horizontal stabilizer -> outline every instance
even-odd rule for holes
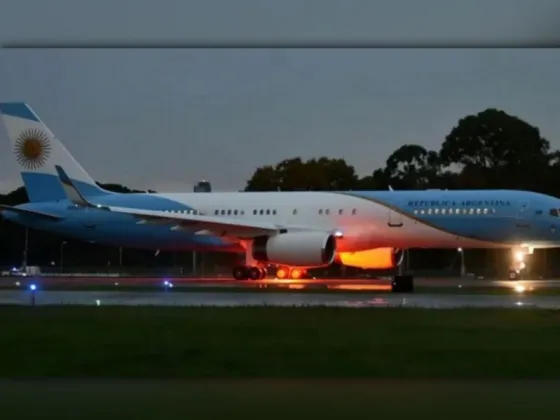
[[[16,213],[22,214],[23,215],[40,217],[54,221],[63,219],[63,217],[61,216],[51,214],[37,211],[28,209],[13,207],[5,205],[0,205],[0,212],[5,211],[10,211]]]

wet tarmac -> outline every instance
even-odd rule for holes
[[[495,295],[473,294],[454,295],[450,294],[386,294],[362,293],[358,294],[338,293],[264,293],[238,292],[234,293],[220,292],[198,292],[194,293],[166,291],[157,292],[91,291],[34,291],[35,305],[77,305],[100,306],[110,305],[129,306],[180,306],[189,307],[211,306],[224,307],[247,306],[323,306],[360,308],[375,307],[416,307],[437,309],[466,307],[479,308],[499,307],[504,308],[535,308],[560,309],[560,296],[532,296],[528,294]],[[0,290],[0,305],[32,305],[32,292],[25,290]]]

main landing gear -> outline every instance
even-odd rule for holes
[[[233,268],[233,275],[234,279],[239,280],[262,280],[266,277],[267,273],[266,269],[256,266],[250,266],[240,265]]]
[[[414,290],[414,280],[413,276],[409,275],[397,275],[393,277],[391,285],[391,291],[394,293],[412,293]]]
[[[239,265],[233,268],[233,277],[237,280],[262,280],[266,278],[267,274],[267,270],[264,267],[254,266]],[[297,267],[278,267],[276,271],[276,278],[282,280],[296,280],[303,279],[306,274],[305,270]]]

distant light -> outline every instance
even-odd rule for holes
[[[101,302],[98,298],[96,301],[96,306],[100,306]]]
[[[461,248],[457,248],[457,251],[461,253],[462,251],[463,253],[463,249]]]
[[[114,285],[117,286],[120,284],[117,282],[115,282]]]
[[[31,291],[36,291],[36,287],[37,288],[35,284],[31,284],[29,287]]]
[[[173,283],[168,283],[168,287],[173,288],[174,287]]]
[[[459,283],[458,288],[462,288],[462,285],[460,284]]]
[[[18,281],[16,281],[15,284],[18,288],[20,286],[20,282]]]

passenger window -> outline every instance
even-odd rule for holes
[[[343,209],[339,209],[338,213],[340,214],[338,215],[342,215],[343,213]]]
[[[266,210],[266,214],[269,215],[270,215],[270,210]]]
[[[325,212],[326,215],[329,215],[330,211],[329,209],[326,209]]]
[[[257,213],[258,213],[256,209],[253,210],[253,215],[257,215]]]
[[[264,214],[264,210],[261,209],[259,212],[260,215],[263,215]]]
[[[297,209],[294,209],[293,211],[293,215],[296,215],[297,213]]]
[[[229,215],[231,215],[232,211],[230,210],[228,210],[227,213]]]
[[[321,208],[318,212],[320,215],[323,214],[323,210]]]
[[[555,217],[559,217],[559,214],[558,209],[551,209],[549,213],[551,216]]]
[[[225,210],[221,210],[221,215],[225,215]]]
[[[274,215],[278,214],[277,213],[276,210],[273,210],[272,213]]]
[[[352,215],[356,215],[357,210],[355,209],[352,210]]]
[[[237,215],[238,213],[238,211],[236,210],[234,210],[234,215]]]

